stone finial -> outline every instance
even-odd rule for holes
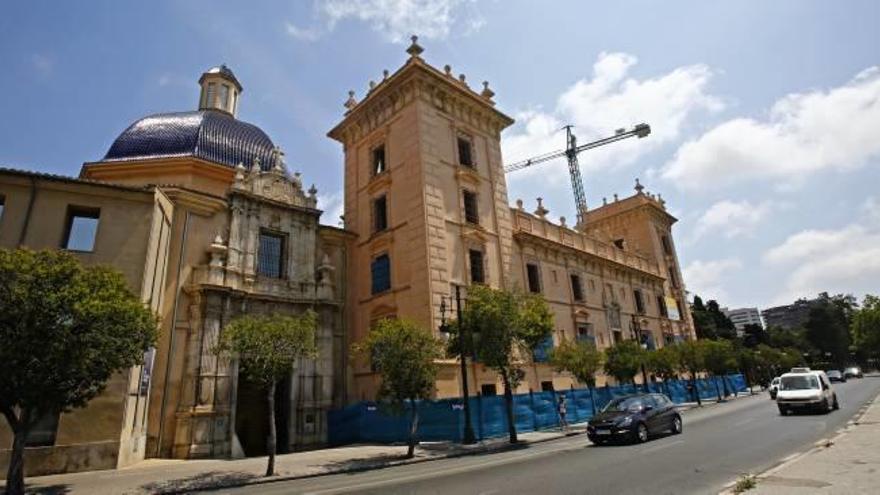
[[[480,92],[481,96],[489,100],[490,100],[494,97],[495,93],[489,87],[489,82],[487,81],[483,81],[483,89],[481,93]]]
[[[301,178],[301,173],[299,172],[294,172],[293,177],[291,180],[292,183],[298,187],[296,188],[301,188],[302,183]]]
[[[459,80],[461,83],[466,85],[466,77],[464,73],[461,73],[459,76]]]
[[[522,199],[517,199],[516,201],[516,205],[519,210],[523,210],[524,208],[524,204]]]
[[[254,160],[253,164],[250,171],[252,174],[256,174],[262,170],[262,162],[260,158],[256,157]]]
[[[406,52],[410,55],[411,58],[419,58],[420,54],[424,52],[424,48],[420,46],[417,42],[418,36],[412,34],[411,38],[411,45],[407,48]]]
[[[634,188],[638,196],[643,194],[644,186],[640,184],[640,182],[638,178],[636,178],[635,181],[635,186]]]
[[[375,81],[371,80],[369,82],[369,91],[371,91],[375,88],[376,84]]]
[[[357,101],[354,97],[355,93],[352,89],[348,93],[349,97],[348,98],[344,104],[344,107],[350,111],[351,110],[357,105]]]
[[[559,219],[561,228],[562,227],[566,227],[566,218],[563,216],[562,215]]]
[[[236,181],[240,181],[244,180],[245,176],[246,169],[243,163],[244,162],[239,162],[235,169],[235,179]]]
[[[546,217],[547,213],[549,213],[549,210],[544,207],[542,203],[543,199],[543,198],[538,197],[537,200],[538,205],[534,213],[536,215],[542,218],[542,219]]]
[[[284,172],[284,163],[283,159],[284,153],[280,148],[276,147],[273,150],[273,165],[272,170],[276,172]]]
[[[615,193],[614,192],[613,197],[614,202],[620,201],[619,200],[618,195],[619,194]]]
[[[665,208],[666,201],[663,199],[661,194],[657,194],[657,199],[661,206],[662,206]]]
[[[317,194],[317,189],[315,185],[313,183],[308,191],[310,198],[316,198]]]
[[[452,65],[447,64],[445,65],[444,66],[444,71],[446,76],[449,77],[453,77],[451,66]]]
[[[603,206],[606,206],[608,204],[607,199],[607,197],[603,197],[602,199],[603,203]]]
[[[383,82],[388,79],[389,75],[389,71],[388,69],[384,69],[383,72]]]

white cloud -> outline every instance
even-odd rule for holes
[[[697,239],[712,232],[718,232],[726,238],[730,239],[739,236],[749,236],[753,234],[756,228],[774,209],[776,204],[771,201],[764,201],[755,205],[746,200],[738,201],[722,200],[711,205],[697,221],[693,233],[693,238]]]
[[[725,258],[717,260],[706,261],[696,260],[687,265],[682,271],[683,278],[689,292],[700,296],[705,300],[713,299],[718,300],[724,300],[728,298],[726,290],[724,289],[727,273],[742,268],[743,264],[738,258]]]
[[[414,34],[428,39],[445,39],[450,35],[453,25],[458,26],[457,34],[469,34],[480,29],[486,22],[472,9],[467,9],[467,14],[462,13],[467,5],[473,2],[466,0],[327,0],[315,5],[321,27],[301,28],[289,22],[285,23],[286,32],[295,38],[306,41],[314,41],[327,32],[331,32],[340,21],[352,19],[367,23],[375,31],[382,34],[388,41],[397,43],[407,40],[409,36]]]
[[[630,70],[637,64],[637,58],[630,54],[602,52],[594,63],[592,76],[575,82],[559,96],[553,110],[531,109],[516,115],[519,125],[504,135],[502,146],[506,164],[562,148],[565,144],[564,133],[559,130],[565,124],[576,125],[574,131],[581,143],[608,136],[620,127],[629,128],[644,121],[652,126],[652,134],[645,139],[630,139],[581,154],[579,160],[583,173],[588,173],[631,164],[644,154],[679,138],[687,119],[698,111],[718,111],[724,107],[721,100],[706,92],[713,73],[707,66],[700,64],[678,67],[666,73],[642,79],[629,77]],[[512,192],[533,192],[535,180],[558,195],[568,198],[568,176],[562,168],[556,173],[548,174],[546,168],[552,164],[543,164],[511,174],[509,178]]]
[[[863,209],[864,217],[839,229],[809,229],[791,235],[783,242],[765,252],[763,258],[765,265],[778,270],[784,270],[788,273],[783,290],[774,302],[782,304],[789,303],[799,297],[811,297],[820,292],[851,292],[858,295],[879,290],[877,282],[880,277],[880,217],[871,209],[877,206],[876,198],[869,198]]]
[[[344,210],[343,193],[340,191],[326,194],[318,194],[317,207],[323,211],[321,218],[321,223],[326,225],[342,227],[340,218]]]
[[[796,187],[809,175],[824,170],[841,170],[858,168],[880,155],[880,141],[877,137],[880,121],[880,67],[872,67],[863,71],[846,84],[826,91],[820,90],[788,95],[778,100],[764,119],[738,118],[721,123],[696,139],[683,144],[664,168],[662,175],[684,189],[694,190],[760,179],[778,181],[783,189]]]

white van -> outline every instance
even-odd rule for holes
[[[827,413],[839,408],[838,399],[825,372],[811,370],[807,368],[792,368],[791,372],[783,374],[780,379],[776,400],[780,414],[785,415],[790,411],[808,409]]]

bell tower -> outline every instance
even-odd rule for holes
[[[511,285],[512,227],[500,147],[500,132],[514,121],[496,109],[492,91],[485,82],[479,90],[472,89],[464,74],[456,76],[448,65],[441,70],[429,65],[421,56],[424,50],[413,36],[406,63],[392,74],[385,70],[379,82],[370,81],[366,95],[359,102],[350,91],[343,120],[327,134],[343,144],[345,157],[344,194],[344,227],[359,235],[349,261],[348,305],[350,342],[362,341],[374,321],[387,317],[407,318],[439,334],[441,300],[449,307],[455,285],[466,286],[475,282],[503,288]],[[353,385],[349,400],[372,399],[378,386],[378,377],[365,365],[352,363]],[[444,362],[437,384],[438,396],[460,396],[460,381],[456,361]]]

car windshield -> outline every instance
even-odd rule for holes
[[[794,376],[782,377],[780,385],[780,390],[802,390],[817,389],[819,388],[818,379],[812,375],[803,375],[799,376]]]
[[[838,371],[834,370],[830,371],[828,371],[827,375],[830,377],[840,377],[841,375],[842,374]]]
[[[627,397],[623,398],[617,398],[608,403],[603,410],[607,412],[638,410],[642,408],[644,403],[642,399],[638,397]]]

